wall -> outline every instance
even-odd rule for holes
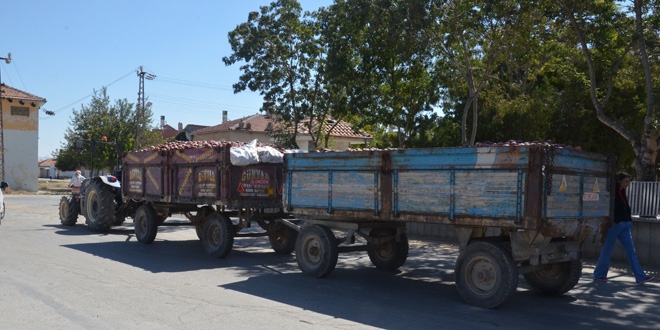
[[[39,174],[38,159],[38,115],[39,107],[34,107],[27,104],[21,105],[16,101],[10,103],[6,99],[2,99],[4,145],[5,177],[2,179],[10,184],[11,190],[38,191],[38,178]],[[11,107],[28,108],[28,116],[16,115],[12,115]]]
[[[38,190],[38,181],[39,171],[38,162],[37,131],[26,131],[4,130],[5,146],[5,176],[4,181],[8,182],[12,190],[20,190],[34,192]]]

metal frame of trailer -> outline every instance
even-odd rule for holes
[[[576,284],[581,272],[581,246],[587,239],[600,240],[610,222],[616,163],[615,157],[536,144],[524,146],[420,149],[292,154],[285,157],[285,186],[283,200],[285,211],[304,222],[296,247],[296,257],[302,271],[310,276],[325,277],[335,268],[339,252],[365,250],[376,267],[382,269],[395,269],[403,265],[409,251],[405,228],[405,222],[439,223],[455,226],[461,252],[455,268],[457,289],[467,303],[492,309],[507,300],[516,291],[519,272],[535,290],[548,294],[564,294]],[[366,239],[366,245],[352,247],[356,235]],[[338,230],[347,234],[337,239]]]

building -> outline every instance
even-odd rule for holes
[[[0,84],[0,106],[1,110],[0,125],[2,129],[0,139],[4,148],[0,162],[0,180],[8,182],[12,190],[37,191],[39,171],[38,162],[38,142],[39,112],[41,107],[46,103],[46,99],[17,89],[4,84]]]
[[[272,144],[276,142],[270,135],[276,122],[275,118],[267,114],[257,114],[230,121],[227,118],[227,112],[223,110],[223,122],[219,125],[203,128],[195,131],[191,133],[191,140],[240,141],[245,142],[249,142],[256,139],[259,143]],[[371,136],[365,132],[361,131],[356,133],[351,125],[346,122],[327,119],[324,127],[327,133],[332,128],[330,136],[331,142],[330,149],[341,150],[345,150],[354,145],[361,145],[366,144],[372,140]],[[301,149],[309,151],[316,149],[311,137],[306,128],[301,126],[298,133],[296,142]]]
[[[39,172],[39,178],[43,178],[54,179],[59,178],[58,171],[55,166],[56,164],[56,159],[54,158],[50,158],[39,162],[38,164]]]

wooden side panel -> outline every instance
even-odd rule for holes
[[[524,204],[524,185],[521,185],[520,197],[521,196],[519,207],[518,194],[518,173],[510,171],[496,171],[483,170],[479,171],[461,171],[456,174],[455,182],[456,182],[455,194],[456,204],[456,215],[483,217],[508,218],[515,218],[524,211],[522,208]],[[524,180],[524,174],[521,179]]]
[[[291,176],[291,183],[287,188],[287,203],[290,207],[303,208],[307,207],[314,208],[327,208],[328,204],[328,173],[324,171],[295,171],[289,173]]]
[[[366,210],[364,211],[374,210],[377,200],[375,196],[377,189],[374,180],[376,179],[373,171],[351,171],[349,172],[332,172],[331,198],[330,200],[332,209],[343,209]]]
[[[396,191],[398,198],[398,212],[403,213],[442,214],[449,215],[451,202],[451,175],[450,171],[430,171],[406,171],[398,173],[398,183]]]

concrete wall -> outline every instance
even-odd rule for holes
[[[18,190],[34,192],[38,191],[38,178],[39,174],[37,141],[38,137],[37,131],[29,131],[11,130],[7,129],[4,131],[5,145],[5,153],[4,157],[5,163],[5,176],[4,181],[8,182],[12,190]]]
[[[660,266],[660,232],[660,220],[653,218],[634,218],[632,229],[632,235],[638,258],[643,266]],[[416,235],[427,236],[455,242],[457,242],[457,237],[453,226],[444,224],[422,223],[407,223],[407,233]],[[583,258],[594,260],[599,256],[602,246],[599,242],[586,241],[583,247]],[[612,256],[612,260],[627,262],[625,252],[620,243],[617,243]]]
[[[38,116],[39,106],[33,106],[27,102],[21,105],[17,99],[10,102],[5,99],[0,99],[2,103],[2,113],[3,117],[2,126],[4,141],[4,165],[5,175],[2,180],[8,182],[12,190],[21,190],[35,192],[38,190],[38,178],[39,174],[38,159]],[[15,113],[12,113],[12,108],[16,108]]]

